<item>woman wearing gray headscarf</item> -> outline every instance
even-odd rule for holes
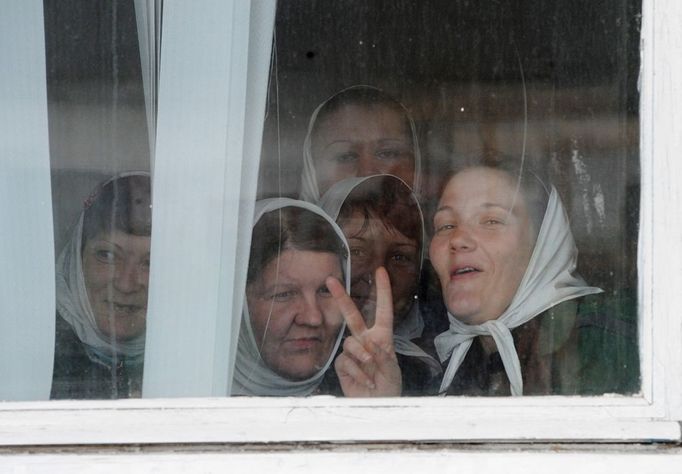
[[[140,395],[145,340],[151,225],[151,199],[149,174],[145,172],[131,172],[118,175],[100,184],[86,201],[69,240],[58,258],[56,266],[57,326],[52,398],[124,398]]]
[[[340,226],[349,243],[351,259],[351,286],[350,295],[368,325],[372,325],[376,309],[377,297],[374,273],[378,267],[384,266],[389,274],[393,303],[394,344],[402,376],[402,394],[411,396],[435,394],[442,371],[439,363],[420,347],[424,324],[417,295],[422,265],[425,234],[422,213],[415,195],[403,180],[391,175],[376,175],[368,177],[347,178],[334,184],[321,199],[320,205]]]
[[[232,393],[236,395],[265,396],[306,396],[320,393],[319,387],[335,356],[345,327],[342,314],[327,288],[326,279],[330,277],[345,282],[348,289],[350,270],[347,244],[340,229],[321,209],[310,203],[284,198],[262,200],[256,203],[252,241],[247,275],[246,298],[242,315]]]
[[[391,174],[403,179],[419,196],[421,175],[421,160],[415,125],[407,109],[403,105],[381,90],[368,85],[357,85],[339,91],[317,107],[311,116],[303,151],[303,166],[300,199],[317,203],[321,196],[336,182],[349,177],[359,177],[380,174]]]

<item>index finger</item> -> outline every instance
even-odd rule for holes
[[[358,337],[368,329],[361,314],[341,283],[338,279],[329,276],[325,282],[333,297],[339,306],[341,312],[352,335]]]
[[[393,312],[392,295],[389,275],[384,267],[378,267],[375,272],[375,276],[377,295],[377,303],[374,327],[389,330],[392,334],[393,330]]]

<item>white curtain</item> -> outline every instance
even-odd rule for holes
[[[0,224],[0,260],[2,267],[0,284],[0,400],[40,400],[49,398],[53,366],[55,323],[55,301],[53,228],[51,199],[43,6],[42,0],[1,0],[0,5]]]
[[[150,166],[153,173],[156,132],[157,97],[158,75],[160,56],[161,32],[161,23],[163,0],[134,0],[135,12],[144,92],[150,156]]]
[[[275,11],[275,0],[207,0],[199,2],[165,0],[163,4],[161,57],[159,74],[157,132],[154,166],[152,253],[143,393],[145,397],[225,396],[230,393],[231,377],[239,324],[250,240],[251,218],[255,199]]]

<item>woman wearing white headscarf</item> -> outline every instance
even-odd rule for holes
[[[441,360],[448,365],[439,391],[443,394],[470,395],[539,395],[588,393],[601,381],[585,380],[585,359],[580,355],[584,332],[580,322],[582,313],[589,308],[602,290],[588,285],[576,272],[577,251],[566,214],[555,187],[547,188],[532,172],[512,168],[508,163],[481,163],[457,171],[445,184],[434,218],[434,235],[430,248],[431,260],[440,280],[450,325],[449,329],[435,338],[435,345]],[[620,370],[616,361],[602,360],[607,368],[613,362],[614,371]],[[636,344],[630,347],[630,354],[636,353]]]
[[[424,328],[424,324],[417,295],[422,264],[425,234],[422,213],[416,197],[404,181],[392,175],[376,175],[367,177],[348,178],[334,184],[321,199],[320,205],[340,226],[349,242],[351,257],[351,287],[350,294],[367,324],[371,326],[376,308],[376,283],[373,279],[376,268],[385,266],[390,279],[393,302],[394,344],[402,376],[402,395],[426,395],[435,393],[442,371],[439,363],[419,346]]]
[[[247,277],[246,298],[242,315],[233,385],[232,395],[269,396],[305,396],[320,393],[319,387],[334,358],[342,337],[344,326],[343,317],[325,282],[330,276],[349,284],[350,268],[347,243],[340,229],[321,209],[310,203],[283,198],[261,200],[256,203],[252,241]]]
[[[603,297],[601,289],[587,285],[576,271],[577,251],[563,206],[554,187],[546,187],[536,175],[523,167],[514,167],[510,161],[497,161],[493,155],[462,167],[446,181],[434,218],[434,235],[430,247],[431,261],[439,278],[450,327],[433,341],[440,358],[447,367],[440,388],[440,394],[463,395],[551,395],[633,393],[639,389],[639,370],[635,305],[631,305],[626,298],[616,297],[616,303]],[[383,382],[372,392],[372,396],[389,396],[400,392],[399,377],[373,377],[376,368],[366,362],[372,345],[365,342],[364,327],[355,317],[353,335],[345,340],[343,353],[336,359],[337,370],[357,385],[372,379]],[[384,280],[377,315],[383,315],[381,345],[392,348],[392,336],[387,331],[391,308],[386,302],[390,289]],[[398,371],[398,361],[394,360],[385,365],[380,372]],[[345,314],[358,313],[346,295]],[[343,291],[333,284],[332,292],[343,302]]]
[[[100,184],[87,199],[69,240],[59,256],[56,265],[57,326],[52,398],[124,398],[140,395],[145,338],[151,223],[151,199],[149,174],[144,172],[132,172],[118,175]]]
[[[381,90],[368,85],[357,85],[339,91],[317,107],[311,116],[304,144],[300,199],[311,202],[318,202],[321,196],[336,182],[348,177],[359,177],[380,174],[391,174],[403,179],[419,196],[421,175],[421,159],[414,122],[405,106]]]

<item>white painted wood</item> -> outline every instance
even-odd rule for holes
[[[572,451],[549,445],[544,451],[525,451],[500,447],[493,450],[473,449],[404,449],[399,451],[387,448],[318,450],[304,449],[268,452],[218,452],[214,450],[199,452],[128,453],[0,455],[4,473],[55,473],[55,466],[59,466],[59,472],[90,472],[119,474],[152,473],[209,473],[242,472],[286,474],[312,472],[330,474],[367,473],[430,473],[443,472],[500,474],[594,473],[615,472],[620,473],[654,474],[679,473],[682,462],[682,453],[678,450],[641,450],[629,451],[622,446],[616,449]]]
[[[502,441],[568,441],[572,440],[649,441],[680,440],[679,423],[645,417],[650,406],[644,401],[622,397],[604,398],[510,398],[494,399],[436,398],[355,400],[316,397],[305,399],[253,398],[161,400],[124,400],[112,402],[53,402],[49,404],[17,404],[11,409],[6,404],[0,412],[0,444],[17,445],[41,445],[133,443],[195,443],[210,442],[233,443],[256,443],[314,441]],[[638,400],[640,407],[632,406]]]
[[[652,10],[653,25],[647,23],[647,28],[653,27],[652,42],[645,46],[645,64],[653,78],[650,103],[643,104],[651,108],[652,119],[650,123],[644,123],[644,131],[652,137],[645,145],[650,148],[653,159],[652,179],[648,194],[653,196],[652,208],[653,250],[651,271],[654,281],[651,289],[653,320],[653,362],[654,380],[662,384],[654,392],[665,398],[669,417],[678,420],[682,419],[682,214],[682,187],[679,182],[682,177],[682,29],[682,2],[674,0],[656,0],[647,5]]]
[[[51,198],[43,5],[41,0],[9,0],[0,2],[0,223],[0,260],[3,272],[0,282],[0,400],[40,400],[49,398],[54,352],[55,301],[53,230]]]

